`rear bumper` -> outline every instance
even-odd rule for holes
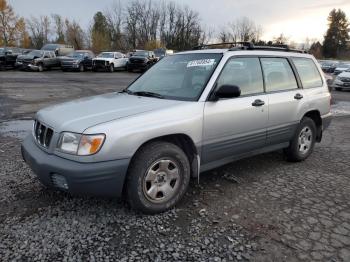
[[[73,194],[102,196],[113,197],[117,197],[121,196],[126,175],[130,159],[124,159],[111,161],[92,163],[82,163],[69,160],[45,152],[36,145],[31,134],[23,141],[21,149],[23,158],[44,185],[50,187],[56,188]],[[68,186],[68,190],[57,186],[54,182],[53,177],[56,174],[64,177]]]

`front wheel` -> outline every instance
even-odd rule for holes
[[[286,156],[289,161],[297,162],[305,160],[308,156],[312,153],[316,139],[316,127],[315,123],[312,119],[308,117],[304,117],[301,121],[292,140],[291,139],[290,145],[285,151]]]
[[[79,72],[84,72],[85,70],[84,65],[83,64],[79,64]]]
[[[128,174],[127,185],[127,197],[131,207],[144,213],[153,214],[163,212],[171,208],[182,198],[186,191],[190,180],[190,165],[187,157],[181,148],[173,144],[165,142],[153,142],[141,148],[132,161]]]
[[[39,72],[43,72],[44,71],[44,67],[42,63],[41,62],[38,66],[38,70]]]
[[[112,64],[110,64],[109,68],[109,72],[113,73],[114,71],[114,65]]]

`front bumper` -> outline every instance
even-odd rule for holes
[[[68,70],[78,70],[79,68],[79,64],[72,64],[74,63],[68,64],[70,63],[64,64],[62,62],[61,67],[61,69]]]
[[[138,70],[144,70],[148,68],[148,64],[146,63],[130,63],[130,61],[127,65],[128,69],[133,70],[133,69]]]
[[[350,90],[350,82],[344,82],[337,80],[336,79],[333,83],[335,87],[341,88],[345,90]]]
[[[122,193],[125,178],[130,159],[123,159],[111,161],[91,163],[81,163],[65,159],[52,154],[48,154],[38,147],[31,134],[23,141],[21,148],[23,158],[40,180],[45,186],[59,189],[73,194],[102,196],[113,197],[120,197]],[[58,188],[55,184],[53,179],[54,175],[59,175],[64,177],[67,181],[68,189]]]

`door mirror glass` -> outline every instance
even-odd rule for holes
[[[221,85],[217,90],[214,95],[214,100],[217,100],[221,98],[232,98],[239,97],[241,94],[241,90],[238,86],[234,85]]]

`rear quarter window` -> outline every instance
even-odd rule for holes
[[[321,76],[313,60],[308,58],[292,58],[293,62],[294,63],[297,70],[303,86],[303,88],[311,88],[320,87],[324,84],[323,83]]]

